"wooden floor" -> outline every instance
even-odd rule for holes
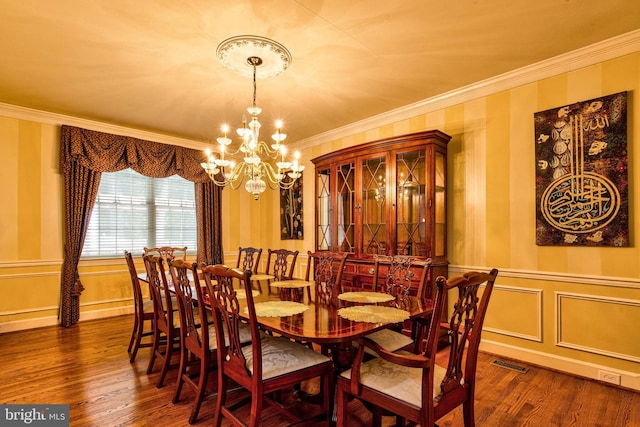
[[[145,373],[149,356],[149,348],[141,350],[135,363],[130,365],[126,351],[133,321],[132,315],[82,322],[70,328],[48,327],[0,335],[0,403],[19,404],[70,404],[71,426],[186,426],[190,410],[192,393],[185,388],[181,402],[171,404],[175,380],[174,370],[168,377],[164,389],[155,388],[158,368],[150,376]],[[598,382],[565,375],[516,362],[530,369],[524,374],[490,364],[497,357],[481,353],[478,365],[478,386],[476,394],[476,425],[504,427],[513,426],[600,426],[607,427],[640,426],[640,393],[609,386]],[[357,401],[351,401],[349,426],[357,427],[370,425],[370,413]],[[270,427],[286,425],[288,421],[272,410],[265,410],[262,425]],[[206,400],[197,425],[210,425],[213,415],[213,400]],[[438,421],[441,427],[462,425],[460,409]],[[387,418],[384,424],[391,424],[394,420]]]

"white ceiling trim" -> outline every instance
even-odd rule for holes
[[[203,149],[208,145],[204,142],[170,136],[96,121],[55,113],[18,106],[4,103],[0,103],[0,116],[58,126],[67,125],[102,132],[131,137],[150,141],[196,149]]]
[[[307,148],[403,120],[502,91],[507,90],[560,74],[640,51],[640,30],[636,30],[541,62],[506,73],[433,97],[411,104],[308,138],[296,141],[293,146]],[[175,137],[86,119],[28,108],[4,103],[0,103],[0,116],[54,125],[64,125],[75,126],[97,131],[105,132],[169,144],[198,149],[202,149],[207,146],[207,142]]]
[[[372,117],[295,142],[295,146],[308,148],[320,144],[390,124],[492,94],[534,82],[557,75],[593,65],[605,61],[633,53],[640,52],[640,29],[570,52],[549,59],[544,61],[465,86],[449,92],[392,110]]]

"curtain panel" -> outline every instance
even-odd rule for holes
[[[195,183],[198,252],[197,261],[209,264],[222,262],[221,209],[221,188],[214,185],[200,164],[204,159],[204,154],[198,150],[63,125],[61,131],[60,165],[64,177],[65,189],[65,243],[61,282],[60,322],[65,328],[74,324],[79,320],[79,300],[83,288],[78,272],[78,265],[93,206],[95,202],[102,172],[114,172],[130,168],[143,175],[155,178],[163,178],[176,174]]]

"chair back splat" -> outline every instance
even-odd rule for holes
[[[313,253],[308,250],[308,260],[305,280],[314,282],[317,301],[331,303],[337,303],[337,297],[342,291],[342,275],[344,270],[344,266],[348,255],[347,253],[342,253],[323,251]]]
[[[179,259],[186,260],[187,251],[187,247],[180,247],[163,246],[159,247],[150,248],[144,247],[144,255],[155,255],[160,257],[164,260],[165,264],[175,259]]]
[[[374,411],[374,425],[378,425],[383,411],[394,413],[398,417],[397,425],[405,425],[405,419],[424,426],[433,426],[438,419],[462,404],[464,425],[470,427],[475,425],[474,404],[474,393],[476,385],[476,370],[478,351],[484,319],[498,271],[494,269],[488,273],[471,272],[449,280],[443,277],[436,278],[436,291],[434,308],[426,339],[420,339],[419,354],[388,351],[366,337],[357,340],[359,345],[352,368],[339,375],[337,398],[337,427],[347,425],[347,403],[352,396],[379,409]],[[434,364],[441,327],[446,327],[450,341],[446,367]],[[455,290],[458,296],[448,323],[440,324],[440,316],[445,308],[447,292]],[[378,357],[368,361],[363,361],[365,347],[373,350]]]
[[[250,270],[254,274],[258,273],[259,264],[262,252],[262,248],[246,247],[239,247],[237,263],[236,268],[243,270]]]
[[[278,390],[288,389],[313,378],[321,377],[321,403],[318,411],[304,411],[303,416],[309,416],[313,419],[327,416],[331,406],[333,369],[330,359],[301,344],[292,341],[284,337],[275,337],[260,333],[256,312],[256,306],[250,284],[251,271],[228,267],[223,265],[201,266],[202,273],[210,293],[214,314],[214,320],[217,336],[221,336],[227,329],[229,339],[225,346],[220,348],[217,353],[218,369],[218,386],[217,401],[214,414],[214,426],[220,426],[223,417],[229,419],[235,425],[259,426],[263,403],[275,404],[281,412],[295,423],[303,421],[300,416],[290,412],[269,397]],[[249,420],[245,422],[239,418],[235,410],[240,404],[227,396],[232,392],[229,387],[231,381],[250,392],[247,401],[240,402],[250,404]],[[242,326],[248,320],[252,344],[243,345],[241,336]],[[233,284],[239,281],[242,285],[240,289],[235,289]],[[234,403],[231,407],[226,404],[228,398]]]
[[[266,270],[266,274],[270,274],[274,276],[276,280],[291,280],[293,277],[296,262],[299,251],[292,251],[285,249],[275,249],[277,250],[268,249],[268,254]]]

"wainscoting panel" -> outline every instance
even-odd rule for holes
[[[637,329],[640,322],[640,301],[581,294],[561,292],[556,292],[556,346],[574,349],[636,362],[640,362],[640,348],[638,341]],[[607,322],[593,322],[591,313],[597,313],[600,319],[607,318]]]
[[[508,286],[495,284],[483,328],[486,331],[538,342],[542,342],[542,290]]]

